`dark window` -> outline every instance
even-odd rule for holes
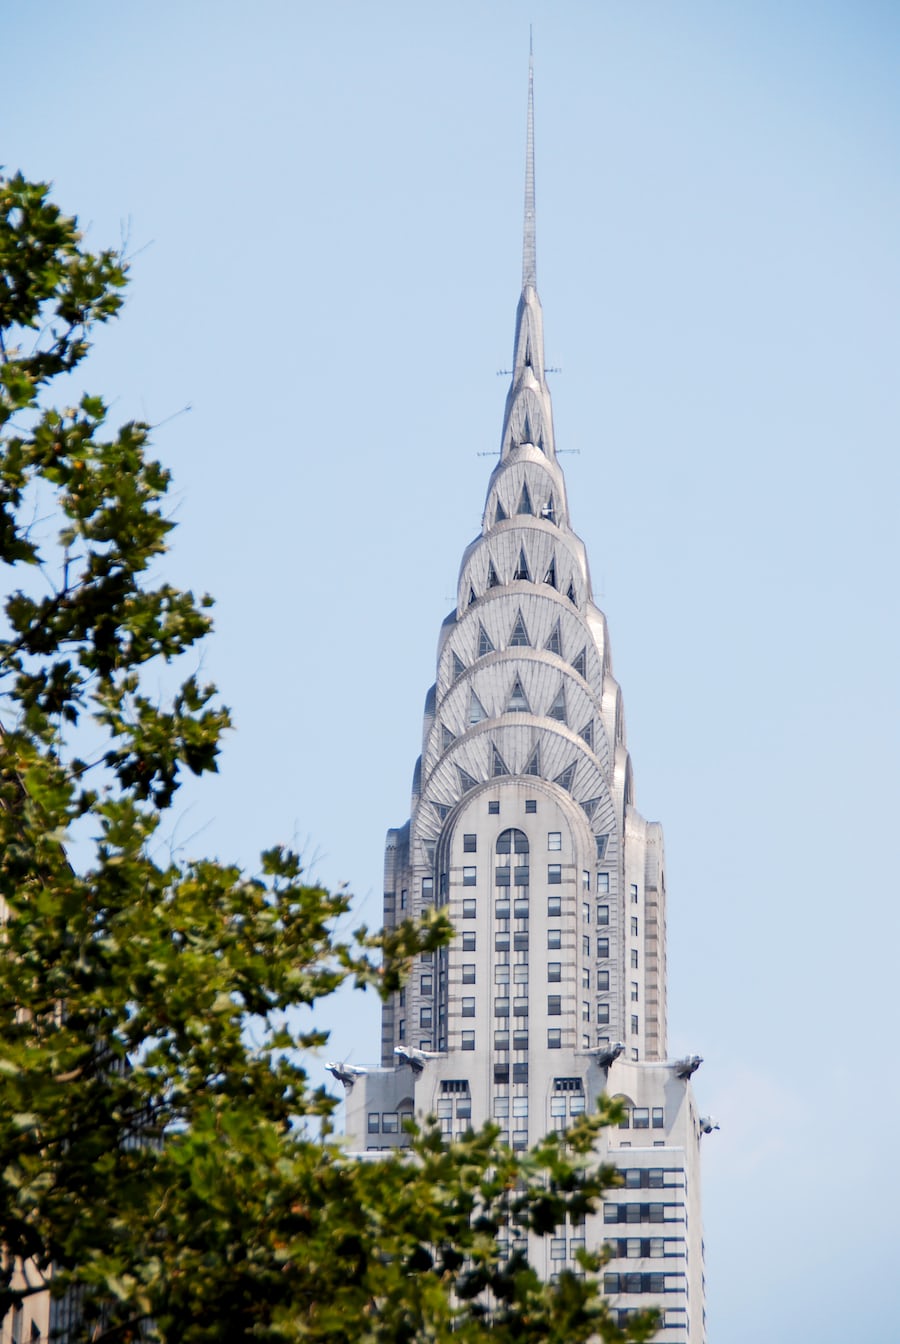
[[[550,995],[547,1001],[547,1009],[548,1015],[561,1015],[561,996]]]
[[[462,951],[476,951],[476,936],[474,932],[462,934]]]
[[[382,1113],[382,1133],[395,1133],[399,1132],[399,1112],[389,1112],[387,1113]]]
[[[518,951],[528,951],[528,931],[523,932],[515,932],[513,939],[513,950]]]
[[[603,992],[609,992],[610,982],[609,970],[597,971],[597,990]]]
[[[510,936],[508,932],[504,932],[495,934],[494,946],[496,951],[509,951],[510,947]]]
[[[557,864],[548,864],[548,883],[552,885],[555,884],[561,884],[561,865]]]
[[[610,1019],[610,1011],[608,1003],[597,1003],[597,1022],[601,1025],[608,1024]]]
[[[494,1083],[509,1083],[510,1075],[509,1063],[503,1064],[494,1063]]]
[[[634,1107],[632,1114],[633,1127],[636,1129],[646,1129],[650,1127],[649,1120],[649,1113],[648,1108],[642,1107]]]
[[[514,1015],[519,1017],[528,1016],[528,999],[515,999],[513,1006],[513,1011]]]
[[[475,1035],[474,1031],[463,1031],[461,1034],[461,1047],[463,1051],[475,1051]]]
[[[462,903],[462,915],[463,919],[476,918],[476,899],[464,899]]]
[[[547,933],[547,945],[548,949],[561,949],[561,929],[548,928]]]
[[[423,1006],[420,1010],[420,1027],[429,1027],[432,1025],[433,1015],[431,1006]]]
[[[475,997],[463,997],[461,1003],[461,1015],[464,1017],[475,1017]]]
[[[652,1108],[652,1128],[664,1128],[664,1113],[663,1108]]]
[[[494,1031],[494,1049],[501,1051],[508,1051],[510,1042],[509,1031]]]
[[[368,1113],[368,1133],[376,1133],[380,1132],[380,1113]]]
[[[517,1051],[528,1050],[528,1032],[524,1030],[513,1031],[513,1049]]]
[[[601,926],[609,926],[609,905],[597,905],[597,924]]]
[[[510,1013],[510,1001],[508,997],[506,998],[497,998],[495,1002],[494,1016],[498,1017],[508,1017]]]
[[[597,942],[597,954],[598,958],[609,958],[609,939],[605,937],[598,937]]]
[[[561,982],[561,962],[549,962],[547,968],[547,976],[548,982]]]
[[[476,885],[477,869],[473,866],[467,866],[463,868],[463,886],[472,886]]]
[[[550,896],[548,899],[548,906],[547,911],[548,917],[561,916],[561,896]]]
[[[519,1082],[528,1083],[528,1063],[514,1063],[513,1068],[513,1083]]]
[[[467,853],[473,853],[477,852],[477,834],[464,834],[463,839],[463,850]]]
[[[525,800],[525,810],[526,814],[534,814],[537,810],[537,804],[536,800]]]
[[[498,815],[500,810],[499,801],[495,800],[488,801],[488,811],[489,815]]]
[[[548,1049],[561,1049],[561,1029],[548,1029],[548,1038],[547,1043]]]
[[[476,968],[475,964],[468,963],[462,965],[462,984],[474,984],[476,981]]]

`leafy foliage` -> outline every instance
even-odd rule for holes
[[[444,943],[450,931],[441,915],[377,936],[335,937],[349,898],[306,883],[297,856],[278,847],[263,854],[254,877],[217,860],[161,861],[160,829],[184,775],[215,771],[219,740],[230,721],[213,688],[188,675],[164,703],[144,692],[148,670],[177,662],[209,630],[209,600],[153,581],[151,567],[166,548],[172,524],[163,511],[170,475],[147,455],[148,425],[133,422],[110,431],[103,401],[87,395],[68,410],[49,405],[48,384],[76,369],[89,349],[90,331],[119,312],[127,269],[121,255],[85,251],[76,224],[49,201],[47,189],[18,177],[0,180],[0,553],[11,587],[0,637],[0,891],[4,927],[0,983],[0,1238],[7,1252],[0,1278],[0,1311],[46,1286],[79,1302],[79,1338],[181,1341],[423,1341],[642,1339],[653,1333],[652,1313],[618,1329],[597,1291],[598,1255],[581,1257],[586,1276],[544,1285],[521,1255],[501,1256],[496,1233],[509,1222],[541,1234],[593,1207],[611,1177],[591,1155],[607,1110],[520,1157],[501,1144],[493,1126],[446,1147],[435,1128],[416,1133],[409,1151],[376,1163],[347,1158],[330,1134],[331,1097],[309,1085],[302,1053],[324,1041],[295,1010],[313,1007],[350,977],[387,995],[398,987],[413,955]]]

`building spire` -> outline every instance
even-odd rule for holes
[[[533,63],[533,49],[532,32],[530,26],[529,35],[529,64],[527,121],[525,190],[523,244],[523,273],[522,280],[523,290],[529,286],[536,288],[536,229],[535,206],[534,151]]]

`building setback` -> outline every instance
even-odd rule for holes
[[[619,1312],[657,1304],[664,1311],[666,1344],[701,1344],[706,1335],[698,1144],[709,1123],[698,1116],[689,1079],[700,1060],[666,1060],[666,889],[662,829],[636,811],[621,692],[613,675],[606,619],[594,602],[584,546],[570,525],[564,478],[556,454],[535,263],[533,73],[529,70],[522,294],[517,308],[512,378],[505,409],[499,460],[489,480],[481,533],[462,555],[456,606],[441,627],[435,684],[427,694],[421,756],[415,767],[411,819],[386,837],[384,923],[389,926],[434,905],[445,908],[457,932],[447,950],[418,957],[409,985],[383,1009],[381,1068],[337,1072],[346,1085],[347,1132],[356,1150],[373,1153],[404,1145],[403,1117],[436,1114],[448,1139],[492,1118],[514,1149],[525,1150],[551,1129],[564,1129],[605,1091],[625,1099],[626,1122],[603,1138],[598,1156],[619,1166],[624,1181],[595,1216],[528,1245],[530,1260],[546,1278],[576,1266],[577,1249],[612,1243],[603,1286]]]

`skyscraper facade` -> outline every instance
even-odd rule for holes
[[[621,691],[614,677],[606,619],[593,600],[585,547],[570,525],[565,481],[558,461],[544,358],[542,311],[536,288],[532,75],[529,71],[522,292],[516,314],[513,365],[497,463],[488,483],[481,533],[463,552],[455,607],[441,627],[435,681],[426,698],[422,753],[414,772],[412,816],[387,836],[383,919],[388,926],[435,905],[447,910],[456,932],[448,949],[418,958],[410,983],[383,1010],[381,1066],[344,1076],[348,1133],[357,1149],[374,1152],[404,1144],[403,1117],[435,1114],[448,1137],[493,1118],[513,1148],[524,1150],[552,1129],[564,1129],[605,1091],[624,1099],[627,1120],[604,1138],[598,1156],[619,1166],[624,1179],[597,1215],[527,1247],[533,1263],[546,1276],[577,1267],[577,1249],[611,1243],[603,1285],[619,1312],[657,1304],[665,1313],[662,1340],[697,1344],[706,1337],[698,1158],[702,1129],[689,1081],[699,1059],[666,1059],[666,887],[662,829],[636,811]]]

